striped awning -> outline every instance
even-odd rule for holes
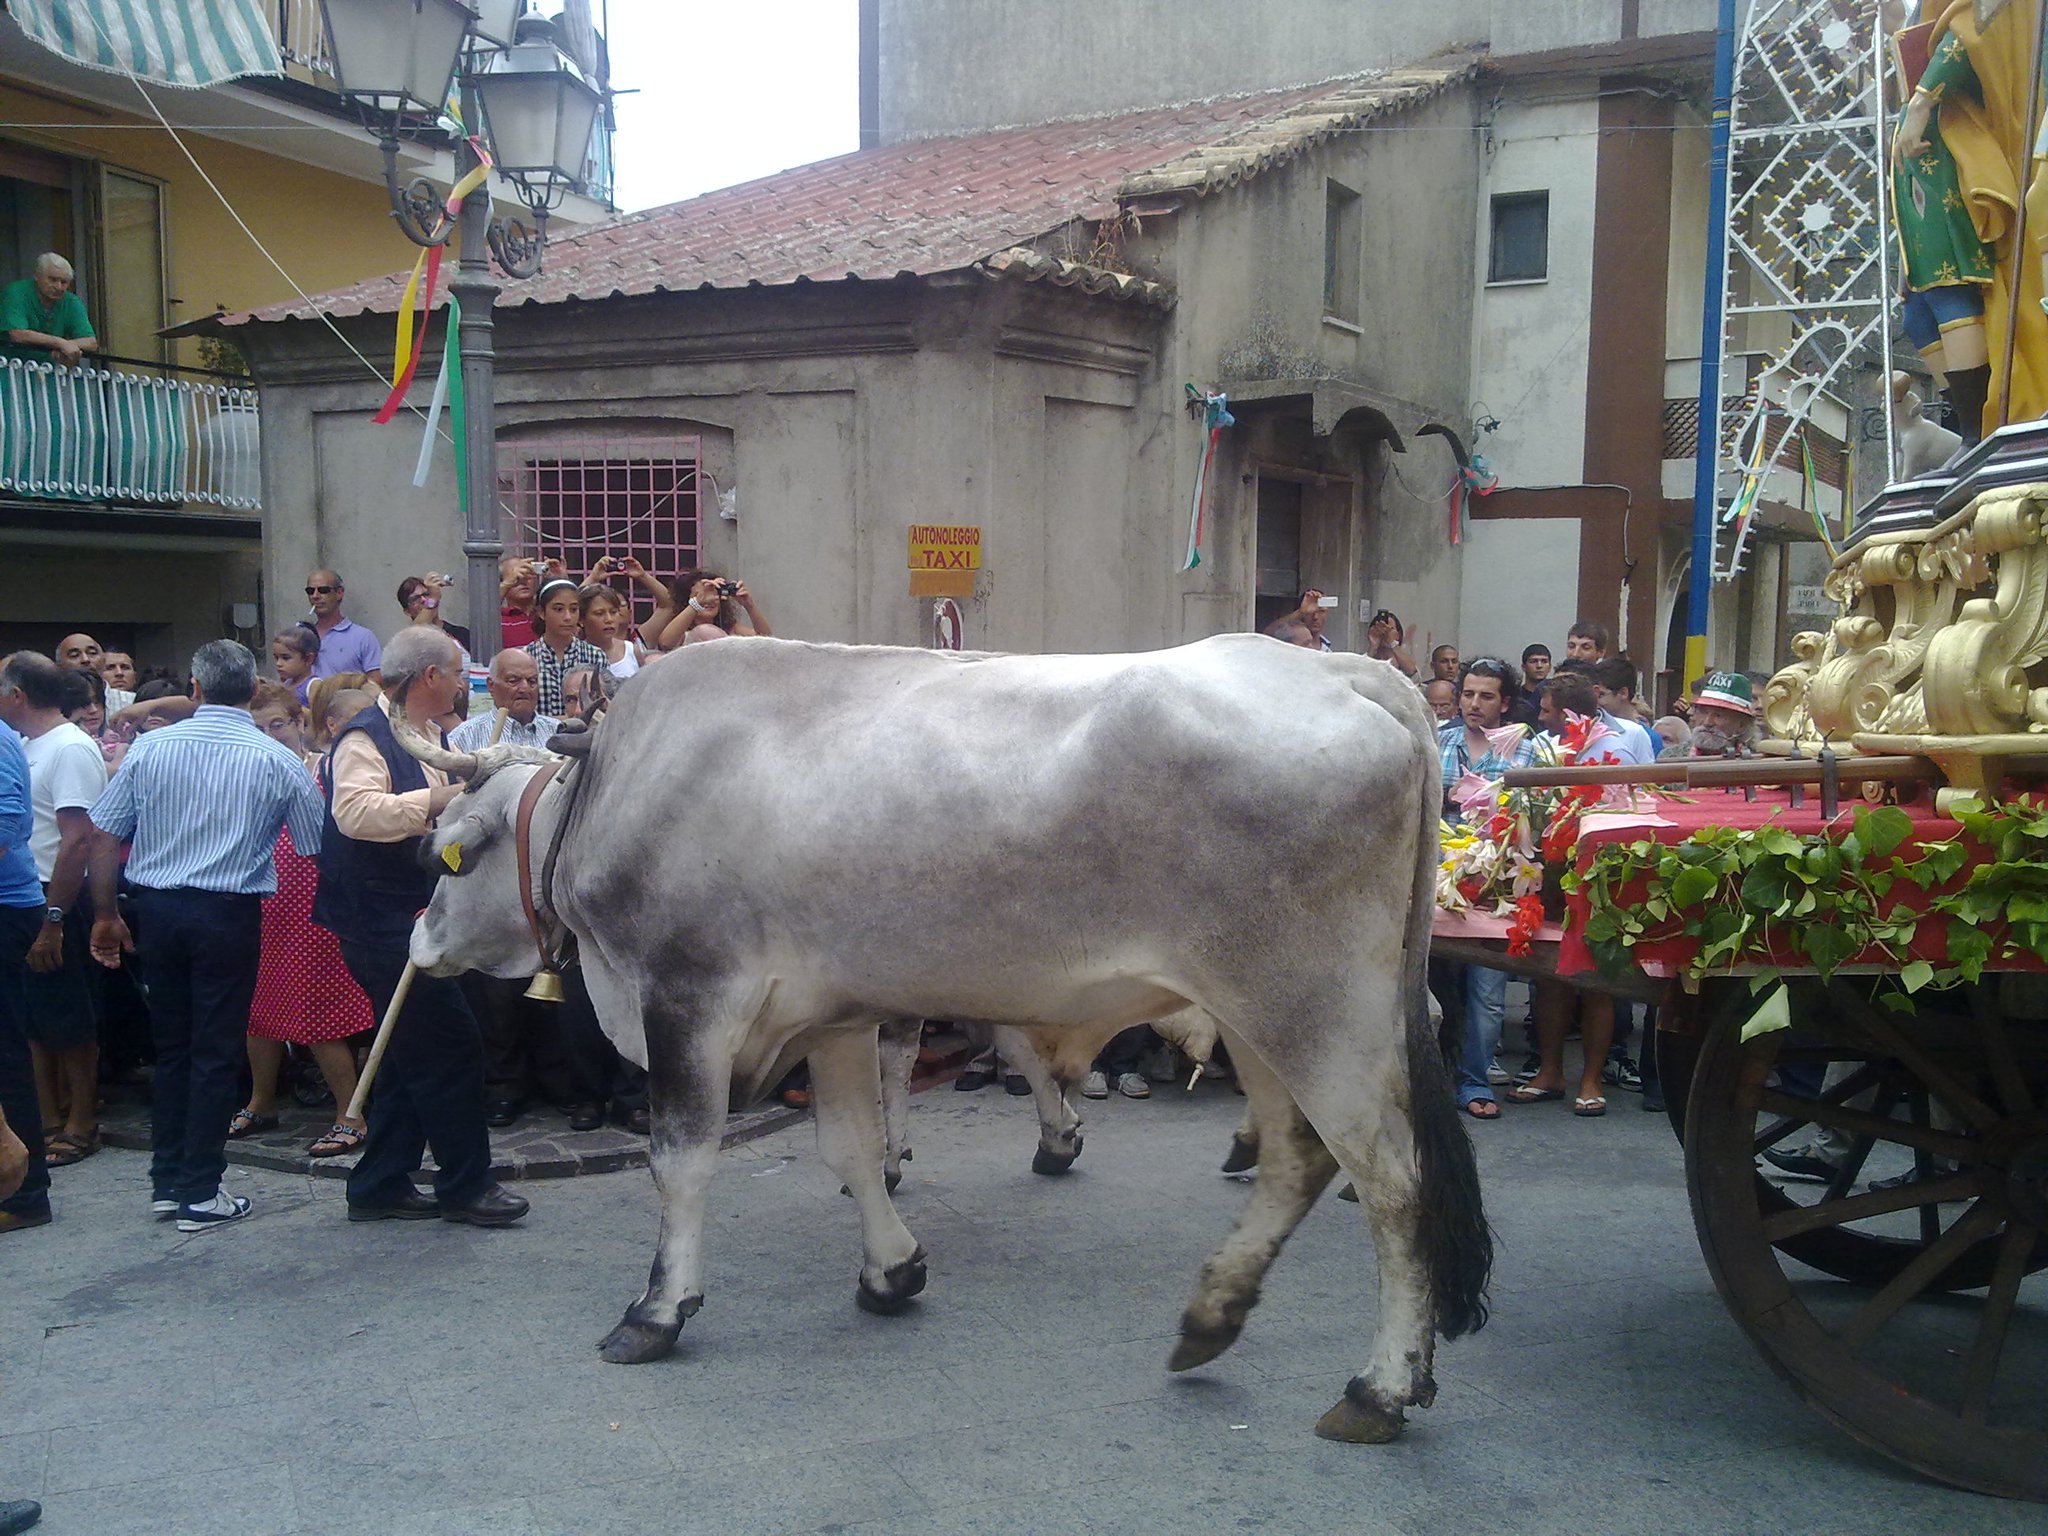
[[[30,39],[82,65],[172,86],[205,87],[248,76],[274,76],[282,73],[280,52],[264,0],[7,0],[6,8]]]

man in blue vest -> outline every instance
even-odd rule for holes
[[[392,639],[382,652],[384,697],[341,727],[328,758],[328,803],[313,920],[336,934],[346,967],[382,1015],[406,969],[413,918],[431,899],[434,881],[419,859],[421,840],[462,788],[402,749],[392,729],[391,713],[400,713],[423,737],[439,739],[435,718],[447,714],[468,685],[460,648],[436,627],[411,626]],[[394,1027],[368,1112],[368,1141],[346,1188],[350,1221],[440,1218],[482,1226],[504,1226],[524,1217],[529,1203],[494,1183],[484,1105],[484,1064],[480,1031],[454,979],[418,974]],[[412,1181],[429,1146],[438,1164],[432,1197]]]

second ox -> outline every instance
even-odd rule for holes
[[[1438,851],[1436,722],[1410,682],[1382,663],[1228,635],[1166,652],[1109,656],[978,656],[749,638],[686,650],[630,682],[567,771],[496,750],[461,758],[412,738],[410,748],[470,780],[422,852],[445,877],[412,936],[412,959],[430,973],[532,974],[538,945],[572,944],[604,1028],[649,1074],[661,1233],[648,1285],[601,1346],[605,1359],[628,1364],[665,1356],[702,1299],[705,1200],[728,1106],[762,1096],[796,1060],[809,1057],[822,1156],[858,1201],[864,1251],[856,1297],[871,1310],[897,1310],[926,1285],[925,1256],[884,1187],[877,1028],[927,1016],[1031,1030],[1061,1086],[1071,1091],[1109,1035],[1131,1024],[1196,1009],[1229,1045],[1259,1134],[1260,1176],[1233,1229],[1202,1268],[1168,1366],[1186,1370],[1234,1343],[1279,1248],[1340,1167],[1357,1185],[1379,1261],[1380,1319],[1364,1365],[1316,1428],[1328,1438],[1380,1442],[1399,1434],[1405,1406],[1431,1402],[1433,1342],[1480,1326],[1492,1253],[1473,1160],[1427,1019],[1424,975]]]

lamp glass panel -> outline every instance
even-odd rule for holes
[[[551,166],[555,146],[558,100],[555,71],[527,72],[491,72],[478,76],[475,82],[488,127],[494,162],[503,173],[545,173]]]
[[[474,0],[478,18],[474,29],[478,38],[496,48],[508,48],[514,43],[516,23],[525,6],[525,0]]]
[[[556,166],[566,182],[581,185],[600,103],[598,93],[581,79],[565,73],[561,78],[560,104],[556,140]]]
[[[323,0],[337,79],[344,97],[372,100],[385,110],[439,111],[444,102],[463,40],[475,15],[461,0]]]

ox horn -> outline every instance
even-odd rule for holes
[[[478,755],[453,752],[433,742],[419,732],[399,713],[394,711],[390,717],[393,733],[400,745],[415,758],[448,774],[452,780],[468,781],[475,776],[478,768]]]

